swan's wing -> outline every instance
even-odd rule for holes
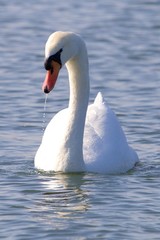
[[[88,169],[93,171],[95,170],[101,172],[116,172],[125,171],[130,168],[134,161],[132,156],[132,151],[128,145],[125,135],[116,116],[113,111],[109,108],[103,99],[101,93],[98,94],[93,104],[91,104],[88,108],[86,119],[85,129],[84,134],[84,145],[83,149],[84,153],[84,159]]]

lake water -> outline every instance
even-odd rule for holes
[[[0,99],[1,104],[0,133],[0,239],[18,240],[39,239],[97,240],[101,239],[144,240],[160,240],[160,102],[160,0],[136,0],[132,1],[124,0],[81,1],[67,0],[58,1],[52,0],[27,1],[15,0],[10,1],[0,0]],[[53,92],[49,94],[47,102],[45,123],[43,123],[43,112],[45,96],[40,89],[46,72],[43,67],[44,53],[44,46],[49,34],[57,30],[73,31],[82,35],[87,44],[90,66],[91,88],[90,102],[92,101],[98,91],[102,92],[106,100],[116,113],[127,136],[129,143],[137,151],[141,163],[133,170],[123,175],[76,174],[40,173],[34,167],[34,155],[40,143],[44,127],[55,113],[61,109],[66,107],[68,102],[68,85],[66,68],[62,69],[56,86]]]

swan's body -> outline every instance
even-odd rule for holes
[[[71,33],[56,32],[50,36],[46,44],[46,49],[45,53],[46,57],[46,68],[48,70],[46,79],[43,86],[43,90],[47,93],[51,91],[57,78],[59,69],[57,71],[56,68],[55,61],[61,65],[67,64],[66,65],[69,74],[70,92],[70,96],[69,107],[61,111],[55,115],[48,125],[46,129],[40,146],[35,157],[35,167],[47,171],[76,172],[80,172],[87,171],[103,173],[123,173],[134,167],[135,163],[138,162],[138,157],[135,151],[130,147],[129,147],[125,136],[116,116],[108,106],[107,107],[100,92],[98,94],[93,104],[88,107],[89,92],[89,83],[88,62],[87,51],[84,42],[78,35]],[[52,74],[51,66],[53,66],[55,73]],[[50,79],[50,73],[53,83],[49,83]],[[52,62],[48,60],[51,58]]]

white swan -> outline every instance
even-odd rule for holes
[[[88,106],[89,92],[89,82],[88,59],[86,47],[84,42],[79,35],[69,32],[56,32],[51,34],[46,44],[45,53],[45,67],[47,71],[46,78],[42,88],[45,93],[49,93],[53,88],[57,78],[60,69],[65,63],[67,68],[69,76],[70,92],[69,107],[57,113],[50,122],[46,129],[40,146],[35,157],[35,167],[42,170],[46,171],[79,172],[88,171],[92,172],[113,174],[114,173],[123,173],[133,168],[135,164],[139,161],[136,152],[130,147],[129,147],[125,136],[116,116],[112,110],[108,107],[103,99],[102,94],[98,93],[94,103]]]

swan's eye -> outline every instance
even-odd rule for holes
[[[52,60],[51,61],[50,57],[45,61],[44,65],[45,69],[49,71],[49,70],[53,71],[52,68],[51,62]]]
[[[61,53],[63,50],[64,49],[60,49],[56,54],[52,55],[47,59],[46,60],[44,64],[45,69],[49,71],[50,69],[52,74],[53,72],[53,68],[51,62],[54,61],[58,63],[59,63],[60,66],[62,66],[61,57]]]

